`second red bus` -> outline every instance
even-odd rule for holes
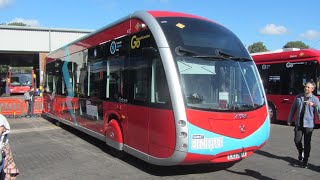
[[[320,51],[313,49],[302,49],[292,48],[290,49],[282,49],[277,51],[264,53],[255,53],[251,55],[257,65],[267,96],[269,107],[269,114],[272,121],[280,120],[281,121],[287,121],[291,106],[296,96],[297,95],[304,92],[304,86],[307,81],[315,82],[316,87],[313,93],[320,98]],[[316,120],[316,124],[320,124],[319,120]]]

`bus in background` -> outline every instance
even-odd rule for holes
[[[263,146],[269,137],[270,125],[266,101],[258,71],[252,59],[239,39],[228,29],[210,20],[198,16],[175,12],[157,11],[139,11],[69,44],[49,54],[46,59],[44,90],[44,111],[46,115],[80,130],[105,142],[118,153],[127,152],[149,163],[168,166],[172,165],[227,162],[236,162],[251,155],[255,151]]]
[[[31,87],[34,86],[34,72],[33,67],[9,67],[9,69],[7,75],[7,94],[22,94],[30,90]]]
[[[259,70],[267,96],[269,107],[269,113],[271,121],[281,120],[283,121],[287,121],[290,110],[296,95],[304,92],[304,86],[307,81],[315,82],[316,86],[314,93],[316,96],[320,96],[320,64],[319,66],[320,58],[320,50],[310,49],[287,48],[270,52],[260,53],[255,53],[251,54]],[[315,124],[319,124],[318,119]]]

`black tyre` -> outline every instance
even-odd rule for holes
[[[59,127],[61,126],[61,122],[57,120],[55,120],[55,125]]]
[[[269,102],[268,105],[269,116],[271,123],[275,123],[276,121],[276,110],[273,104]]]

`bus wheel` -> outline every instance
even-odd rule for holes
[[[59,120],[55,120],[55,125],[59,127],[61,126],[61,122]]]
[[[269,103],[268,107],[269,115],[269,116],[271,123],[275,123],[276,119],[276,112],[275,108],[273,104]]]
[[[122,130],[120,125],[117,120],[113,119],[108,123],[108,125],[106,129],[106,142],[110,147],[110,151],[111,155],[120,159],[124,157],[124,153],[122,150],[123,141]]]

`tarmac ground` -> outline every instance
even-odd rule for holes
[[[310,164],[308,169],[296,167],[297,159],[297,152],[294,145],[293,138],[293,128],[282,124],[272,124],[271,129],[270,138],[265,146],[249,157],[229,167],[213,164],[182,166],[174,166],[166,167],[150,165],[128,154],[121,158],[114,157],[111,152],[109,147],[103,142],[87,135],[66,125],[56,126],[52,119],[40,117],[36,118],[8,118],[11,128],[10,143],[13,153],[15,161],[20,171],[20,174],[17,179],[28,180],[75,180],[126,179],[130,180],[153,179],[168,179],[172,180],[179,179],[183,180],[196,179],[213,179],[226,180],[235,179],[239,180],[256,179],[275,179],[296,180],[319,179],[320,165],[320,129],[315,129],[312,138],[312,148],[309,162]]]

